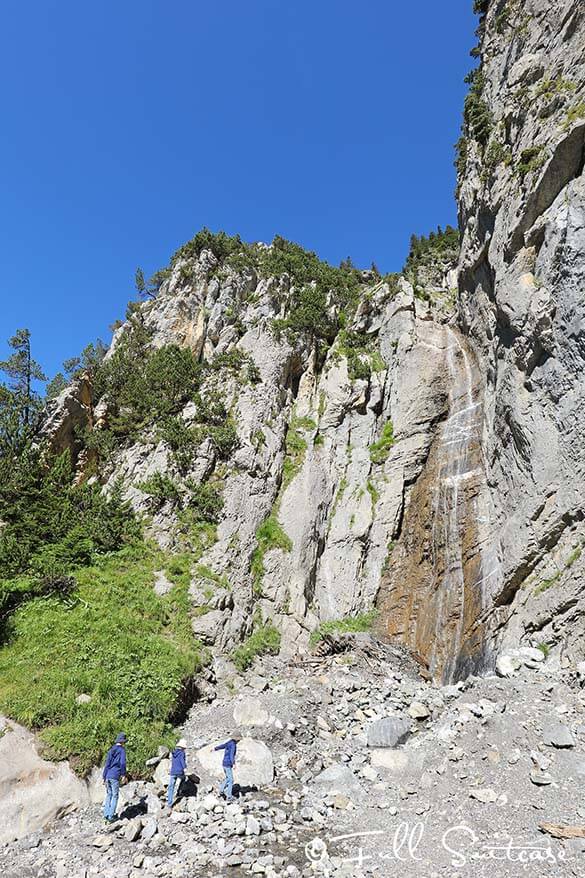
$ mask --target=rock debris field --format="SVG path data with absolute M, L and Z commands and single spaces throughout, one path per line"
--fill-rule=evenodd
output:
M 265 657 L 248 675 L 228 679 L 224 663 L 218 663 L 216 698 L 193 707 L 183 732 L 188 742 L 188 769 L 192 779 L 170 815 L 163 806 L 169 763 L 164 748 L 150 761 L 151 781 L 130 781 L 123 789 L 118 822 L 104 826 L 99 801 L 103 787 L 95 782 L 95 805 L 63 816 L 44 831 L 4 846 L 0 861 L 5 878 L 127 878 L 264 875 L 268 878 L 298 878 L 302 876 L 416 876 L 583 875 L 585 866 L 585 842 L 578 829 L 585 826 L 585 742 L 583 668 L 562 667 L 539 650 L 527 648 L 498 657 L 497 674 L 442 687 L 424 681 L 405 657 L 358 634 L 350 652 L 291 664 Z M 210 748 L 236 729 L 243 734 L 236 773 L 237 802 L 228 804 L 216 794 L 222 761 Z M 131 740 L 127 752 L 132 766 Z

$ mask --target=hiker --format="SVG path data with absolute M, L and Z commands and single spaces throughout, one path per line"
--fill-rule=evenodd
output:
M 215 747 L 214 751 L 224 750 L 223 762 L 222 762 L 225 778 L 220 787 L 219 794 L 224 795 L 228 802 L 234 802 L 233 792 L 233 769 L 236 759 L 237 743 L 242 739 L 238 734 L 234 734 L 228 741 Z
M 170 775 L 167 794 L 167 805 L 170 810 L 173 805 L 175 790 L 178 792 L 181 782 L 185 777 L 186 765 L 186 753 L 187 743 L 185 739 L 181 738 L 177 743 L 175 748 L 172 752 L 172 758 Z
M 103 780 L 106 787 L 106 797 L 104 802 L 103 811 L 104 820 L 108 823 L 114 822 L 118 800 L 120 781 L 126 777 L 126 755 L 125 750 L 126 736 L 123 732 L 117 735 L 115 743 L 108 752 L 103 771 Z

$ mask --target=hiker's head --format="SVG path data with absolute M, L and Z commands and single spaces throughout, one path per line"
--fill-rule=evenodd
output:
M 232 734 L 232 740 L 238 743 L 241 741 L 241 735 L 237 732 Z
M 125 734 L 123 733 L 119 733 L 116 738 L 115 744 L 119 744 L 123 745 L 125 744 L 127 739 Z
M 186 739 L 182 738 L 177 742 L 176 747 L 178 748 L 185 749 L 187 748 L 187 744 Z

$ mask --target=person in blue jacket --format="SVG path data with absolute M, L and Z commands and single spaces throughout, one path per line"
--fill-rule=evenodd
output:
M 233 802 L 233 770 L 236 760 L 237 744 L 241 739 L 239 735 L 235 734 L 228 741 L 215 747 L 214 751 L 224 750 L 223 761 L 222 762 L 225 778 L 220 787 L 219 794 L 225 796 L 228 802 Z
M 117 737 L 115 743 L 108 752 L 103 771 L 103 780 L 106 787 L 106 796 L 103 808 L 103 815 L 106 822 L 111 823 L 114 821 L 118 801 L 120 781 L 126 776 L 126 755 L 125 751 L 126 737 L 125 733 L 120 733 Z
M 181 738 L 172 752 L 172 756 L 170 776 L 167 794 L 167 805 L 169 809 L 172 808 L 175 791 L 180 785 L 181 780 L 185 778 L 186 764 L 186 753 L 187 743 L 185 739 Z

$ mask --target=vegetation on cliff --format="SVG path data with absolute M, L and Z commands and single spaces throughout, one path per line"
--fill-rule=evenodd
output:
M 0 711 L 40 732 L 50 755 L 58 758 L 73 757 L 75 766 L 84 771 L 97 762 L 121 726 L 129 736 L 134 766 L 139 772 L 157 744 L 169 738 L 185 686 L 201 666 L 201 651 L 191 632 L 187 591 L 189 575 L 142 541 L 140 524 L 122 497 L 119 484 L 106 496 L 98 483 L 75 484 L 70 452 L 48 458 L 39 438 L 42 402 L 34 387 L 42 372 L 30 354 L 30 336 L 23 330 L 14 337 L 15 356 L 1 365 L 10 382 L 0 385 Z M 158 598 L 153 589 L 154 571 L 166 567 L 174 585 L 168 596 Z M 158 362 L 157 382 L 170 361 L 169 373 L 173 375 L 178 361 L 182 376 L 191 373 L 175 352 Z M 215 498 L 200 498 L 199 526 Z M 180 390 L 169 380 L 170 393 L 165 398 L 170 406 Z

